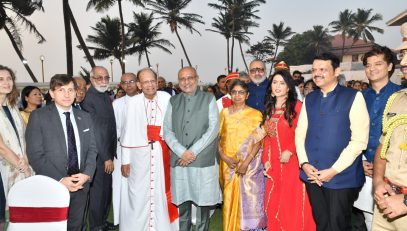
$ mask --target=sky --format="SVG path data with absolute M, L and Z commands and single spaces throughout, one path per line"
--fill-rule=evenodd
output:
M 294 32 L 301 33 L 310 29 L 315 25 L 322 25 L 326 27 L 332 21 L 337 20 L 340 11 L 347 9 L 355 11 L 359 8 L 368 9 L 372 8 L 374 13 L 379 13 L 383 16 L 383 20 L 373 25 L 384 29 L 384 34 L 373 33 L 377 43 L 393 48 L 397 47 L 401 42 L 399 27 L 388 27 L 385 23 L 406 9 L 407 5 L 406 0 L 315 0 L 288 0 L 282 1 L 266 0 L 266 4 L 262 4 L 258 9 L 258 15 L 262 18 L 257 21 L 260 26 L 251 30 L 250 43 L 254 44 L 262 40 L 267 35 L 273 24 L 279 24 L 280 21 L 291 27 Z M 41 63 L 40 56 L 44 55 L 44 73 L 45 82 L 48 82 L 53 75 L 59 73 L 66 73 L 65 37 L 63 20 L 62 1 L 50 0 L 44 0 L 44 12 L 36 12 L 28 18 L 36 25 L 38 29 L 48 41 L 42 44 L 37 44 L 35 37 L 21 27 L 23 38 L 23 54 L 38 80 L 42 81 Z M 193 66 L 197 68 L 201 83 L 215 83 L 217 76 L 226 72 L 226 41 L 223 36 L 205 30 L 211 28 L 212 18 L 217 17 L 218 11 L 209 7 L 208 3 L 216 3 L 216 0 L 205 1 L 201 0 L 193 0 L 183 12 L 199 14 L 203 16 L 204 25 L 199 24 L 195 25 L 201 36 L 196 33 L 192 34 L 183 28 L 178 30 Z M 175 34 L 171 33 L 168 24 L 163 23 L 160 28 L 163 38 L 170 40 L 176 48 L 171 50 L 173 54 L 169 54 L 157 49 L 151 49 L 149 57 L 153 67 L 156 71 L 158 66 L 158 73 L 169 81 L 177 82 L 177 71 L 181 68 L 181 58 L 187 64 L 183 52 Z M 96 13 L 94 9 L 86 10 L 87 0 L 70 0 L 70 5 L 83 37 L 94 33 L 90 27 L 95 25 L 99 20 L 107 14 L 111 17 L 118 17 L 118 5 L 112 7 L 108 12 Z M 0 64 L 8 66 L 15 70 L 18 82 L 33 82 L 16 54 L 6 33 L 2 30 L 0 34 Z M 78 75 L 82 66 L 90 70 L 90 66 L 84 57 L 84 53 L 75 46 L 79 44 L 72 29 L 73 43 L 74 69 L 74 75 Z M 135 72 L 148 65 L 144 55 L 140 63 L 138 63 L 138 55 L 126 56 L 126 72 Z M 111 71 L 111 65 L 108 58 L 107 60 L 95 60 L 96 64 L 107 68 L 114 82 L 118 82 L 122 71 L 116 59 L 113 64 L 113 75 Z M 124 0 L 123 5 L 125 23 L 132 22 L 133 11 L 148 11 L 138 6 L 135 6 Z M 234 55 L 234 66 L 241 70 L 245 69 L 238 46 L 235 46 Z M 247 54 L 245 58 L 248 63 L 253 58 Z M 243 45 L 244 52 L 248 49 L 249 45 Z

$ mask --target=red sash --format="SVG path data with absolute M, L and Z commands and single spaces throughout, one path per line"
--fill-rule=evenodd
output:
M 231 99 L 227 97 L 223 97 L 222 100 L 222 102 L 223 108 L 227 108 L 232 105 L 232 101 Z
M 170 221 L 171 222 L 172 222 L 179 217 L 178 211 L 177 207 L 173 204 L 172 203 L 170 187 L 170 152 L 168 147 L 164 140 L 160 137 L 160 134 L 161 126 L 147 125 L 147 136 L 149 141 L 159 141 L 162 148 L 163 161 L 165 178 L 165 188 L 167 200 L 167 204 Z

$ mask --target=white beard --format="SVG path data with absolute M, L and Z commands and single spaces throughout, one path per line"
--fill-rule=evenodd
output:
M 95 89 L 99 92 L 103 93 L 108 90 L 108 86 L 95 86 Z
M 262 83 L 266 78 L 266 76 L 263 76 L 262 78 L 258 80 L 253 78 L 252 81 L 253 83 L 258 84 Z

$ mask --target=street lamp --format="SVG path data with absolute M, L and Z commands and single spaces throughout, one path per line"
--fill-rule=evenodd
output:
M 159 75 L 159 63 L 157 63 L 156 66 L 156 70 L 158 77 Z
M 111 71 L 112 83 L 113 81 L 113 61 L 114 61 L 112 57 L 110 60 L 111 67 Z
M 44 55 L 41 55 L 40 57 L 42 72 L 42 78 L 43 84 L 45 82 L 44 77 L 44 61 L 45 59 Z

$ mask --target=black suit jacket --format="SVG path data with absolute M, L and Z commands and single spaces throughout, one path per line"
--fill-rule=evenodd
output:
M 33 111 L 30 115 L 25 136 L 26 138 L 27 156 L 32 167 L 37 174 L 48 176 L 58 181 L 67 175 L 68 156 L 67 151 L 67 146 L 64 132 L 58 111 L 54 103 Z M 97 152 L 93 124 L 89 114 L 73 107 L 73 112 L 78 129 L 81 149 L 80 156 L 80 172 L 90 176 L 90 182 L 95 172 Z
M 116 155 L 117 139 L 115 118 L 112 103 L 108 94 L 99 92 L 92 86 L 88 90 L 85 98 L 81 105 L 83 110 L 89 113 L 91 116 L 95 129 L 96 144 L 98 152 L 98 158 L 102 161 L 112 160 Z

